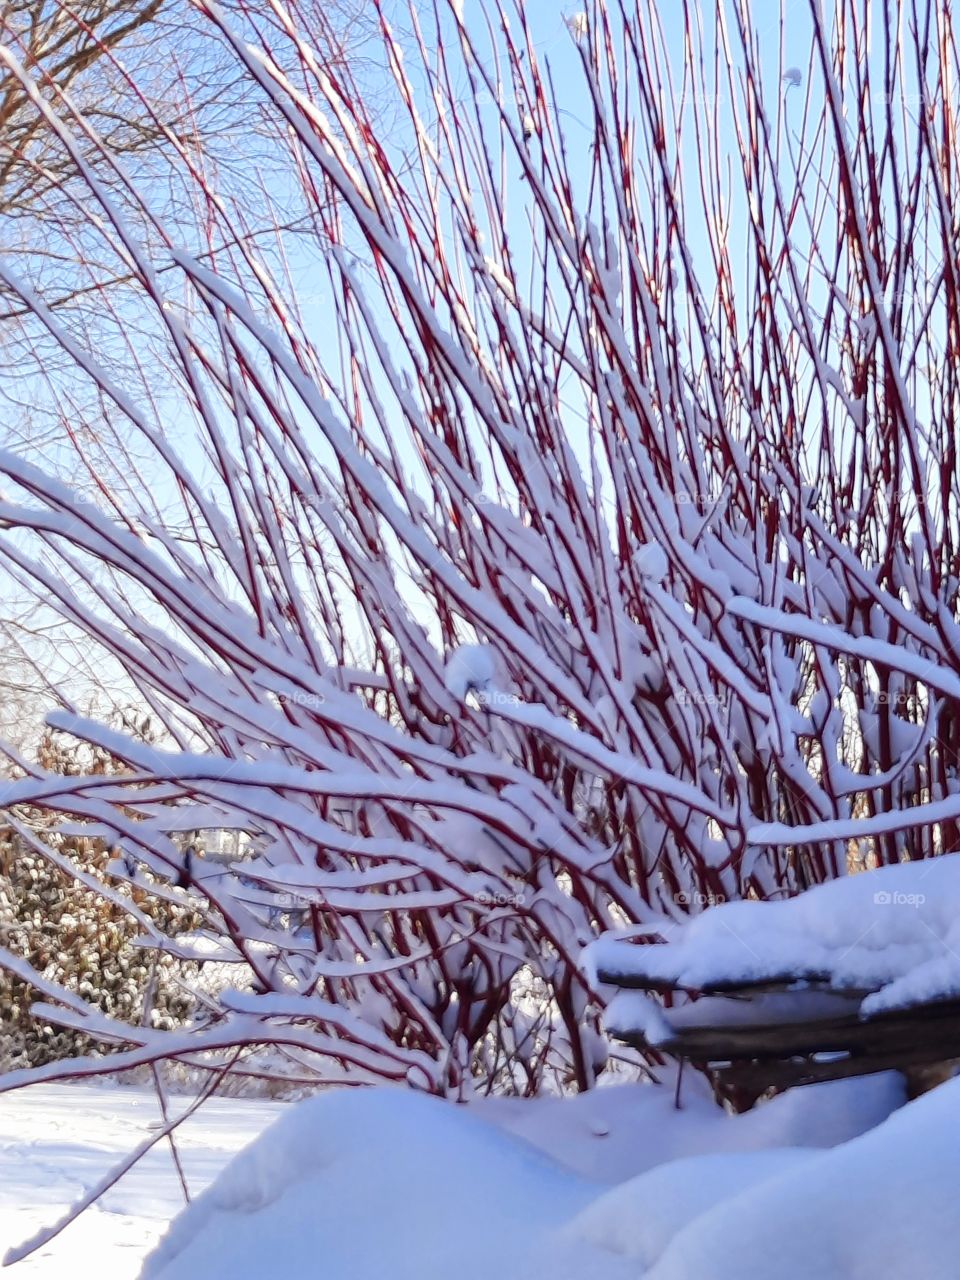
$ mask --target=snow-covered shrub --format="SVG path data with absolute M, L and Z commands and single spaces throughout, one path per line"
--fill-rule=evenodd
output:
M 24 846 L 14 832 L 0 829 L 0 857 L 11 869 L 0 878 L 0 937 L 11 953 L 37 969 L 38 975 L 74 993 L 104 1013 L 122 1022 L 139 1023 L 147 1012 L 149 1025 L 166 1031 L 183 1025 L 195 1006 L 190 987 L 190 966 L 135 947 L 139 926 L 126 911 L 107 902 L 36 851 Z M 30 982 L 0 969 L 0 1071 L 92 1052 L 97 1043 L 79 1030 L 66 1029 L 29 1015 L 36 992 Z M 58 851 L 90 876 L 104 876 L 108 853 L 85 840 L 57 840 Z M 189 910 L 163 910 L 139 889 L 132 896 L 140 909 L 155 916 L 160 925 L 175 930 L 178 916 L 189 918 Z
M 132 908 L 172 937 L 196 926 L 199 916 L 189 905 L 163 900 L 141 885 L 124 887 L 107 897 L 113 878 L 110 874 L 111 850 L 102 840 L 52 830 L 49 816 L 36 812 L 18 814 L 16 827 L 0 827 L 0 942 L 12 958 L 9 968 L 0 967 L 0 1072 L 96 1052 L 101 1044 L 81 1029 L 64 1027 L 31 1014 L 31 1006 L 38 997 L 38 985 L 30 981 L 30 970 L 42 981 L 76 997 L 117 1022 L 169 1031 L 184 1024 L 194 1009 L 197 964 L 136 945 L 143 929 Z M 52 772 L 76 771 L 76 753 L 48 738 L 41 746 L 40 757 Z
M 383 26 L 400 119 L 378 131 L 346 70 L 324 67 L 308 6 L 198 3 L 277 140 L 261 203 L 239 206 L 174 135 L 163 158 L 192 198 L 175 221 L 85 136 L 68 100 L 35 94 L 35 108 L 85 182 L 100 274 L 113 264 L 124 300 L 102 304 L 116 342 L 83 340 L 36 285 L 0 261 L 0 284 L 26 317 L 22 339 L 67 355 L 74 378 L 50 409 L 68 430 L 64 469 L 17 449 L 2 452 L 4 553 L 17 577 L 100 649 L 166 727 L 158 744 L 62 710 L 50 722 L 125 762 L 123 779 L 55 778 L 41 769 L 5 788 L 4 801 L 67 811 L 122 851 L 124 874 L 182 886 L 203 906 L 203 943 L 219 963 L 247 965 L 252 989 L 227 990 L 187 1034 L 137 1033 L 123 1065 L 190 1053 L 233 1073 L 238 1052 L 266 1044 L 307 1081 L 390 1079 L 439 1093 L 592 1085 L 602 1061 L 596 992 L 577 961 L 596 934 L 630 924 L 648 930 L 729 897 L 784 895 L 844 871 L 850 858 L 887 862 L 956 847 L 960 838 L 957 475 L 956 106 L 950 45 L 840 0 L 829 26 L 815 2 L 790 8 L 790 66 L 775 74 L 785 42 L 761 9 L 717 0 L 713 19 L 661 38 L 657 4 L 591 4 L 539 54 L 538 5 L 490 18 L 442 3 L 401 43 Z M 234 867 L 185 858 L 182 833 L 211 826 L 246 833 L 252 855 Z M 128 1043 L 126 1026 L 80 1009 L 50 984 L 49 1019 Z M 930 0 L 930 22 L 949 31 L 948 0 Z M 6 70 L 33 91 L 32 72 L 5 54 Z

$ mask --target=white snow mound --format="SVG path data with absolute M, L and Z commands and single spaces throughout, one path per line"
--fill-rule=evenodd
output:
M 180 1214 L 142 1272 L 141 1280 L 296 1280 L 460 1280 L 636 1280 L 682 1228 L 715 1203 L 803 1161 L 818 1161 L 820 1153 L 764 1149 L 840 1142 L 883 1119 L 902 1099 L 902 1086 L 892 1074 L 853 1088 L 850 1082 L 795 1091 L 740 1117 L 727 1116 L 709 1099 L 702 1079 L 684 1080 L 682 1110 L 674 1109 L 672 1086 L 640 1085 L 596 1090 L 577 1099 L 495 1100 L 464 1107 L 403 1089 L 335 1089 L 290 1109 L 231 1163 L 213 1185 Z
M 956 1208 L 956 1189 L 960 1182 L 960 1080 L 952 1081 L 908 1105 L 874 1130 L 837 1148 L 821 1153 L 716 1205 L 678 1233 L 646 1276 L 648 1280 L 813 1280 L 956 1280 L 960 1255 L 960 1216 Z
M 922 1002 L 960 997 L 960 853 L 851 875 L 816 887 L 792 899 L 777 901 L 738 901 L 717 905 L 671 929 L 664 944 L 639 946 L 604 938 L 587 949 L 586 963 L 592 970 L 641 977 L 695 990 L 766 981 L 820 981 L 834 988 L 867 993 L 860 1010 L 866 1016 Z
M 560 1243 L 556 1228 L 579 1212 L 596 1195 L 599 1187 L 560 1167 L 531 1146 L 476 1117 L 469 1109 L 402 1089 L 334 1090 L 295 1106 L 228 1166 L 214 1184 L 181 1213 L 142 1271 L 140 1280 L 294 1280 L 427 1280 L 454 1275 L 460 1280 L 489 1280 L 493 1276 L 532 1280 L 544 1274 L 575 1280 L 595 1272 L 596 1250 L 587 1242 Z M 606 1269 L 604 1276 L 626 1280 L 630 1272 Z
M 687 1225 L 712 1207 L 774 1176 L 799 1167 L 814 1157 L 811 1149 L 781 1149 L 709 1154 L 671 1161 L 622 1184 L 595 1200 L 568 1228 L 571 1240 L 582 1239 L 648 1268 L 658 1259 L 671 1240 Z

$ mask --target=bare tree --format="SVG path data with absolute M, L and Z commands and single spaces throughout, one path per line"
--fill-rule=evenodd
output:
M 266 154 L 255 96 L 226 47 L 214 37 L 190 0 L 149 0 L 133 5 L 115 0 L 10 0 L 0 11 L 0 38 L 28 74 L 27 82 L 6 68 L 0 73 L 0 248 L 30 259 L 31 273 L 50 287 L 49 304 L 59 306 L 102 293 L 105 284 L 127 282 L 125 269 L 113 276 L 99 258 L 96 237 L 92 237 L 75 160 L 65 153 L 36 104 L 38 98 L 55 105 L 69 101 L 79 126 L 74 138 L 85 160 L 105 153 L 126 167 L 152 199 L 163 199 L 165 214 L 183 224 L 196 216 L 191 193 L 179 180 L 178 165 L 185 160 L 212 173 L 223 196 L 231 191 L 245 202 L 251 222 L 246 234 L 256 232 L 255 187 L 244 182 L 247 172 L 263 163 Z M 323 63 L 376 95 L 369 44 L 377 26 L 369 8 L 356 0 L 338 0 L 318 7 L 313 25 Z M 108 168 L 100 167 L 98 176 L 123 198 Z M 16 307 L 0 315 L 0 323 L 19 314 Z M 96 313 L 96 300 L 84 318 Z
M 0 13 L 0 29 L 4 42 L 15 48 L 24 66 L 40 69 L 42 85 L 49 94 L 72 93 L 92 67 L 102 71 L 105 58 L 157 17 L 164 0 L 148 0 L 140 6 L 97 0 L 72 6 L 46 0 L 8 0 Z M 65 177 L 63 168 L 52 168 L 46 163 L 43 118 L 31 108 L 28 97 L 17 78 L 6 73 L 0 80 L 0 136 L 3 145 L 0 160 L 0 213 L 32 209 Z M 140 120 L 116 113 L 109 101 L 93 102 L 89 110 L 105 142 L 123 151 L 158 136 Z M 107 83 L 98 84 L 101 100 L 111 96 Z
M 277 218 L 291 227 L 298 215 L 279 189 L 261 201 L 259 173 L 273 149 L 255 94 L 224 43 L 213 38 L 209 26 L 187 0 L 147 0 L 139 5 L 103 0 L 16 0 L 0 8 L 0 38 L 24 69 L 26 80 L 0 67 L 0 252 L 72 329 L 109 355 L 116 376 L 136 380 L 146 366 L 138 359 L 134 277 L 126 260 L 107 253 L 90 213 L 88 188 L 78 167 L 90 163 L 120 204 L 124 197 L 112 171 L 119 164 L 186 237 L 199 217 L 188 172 L 198 165 L 215 178 L 219 192 L 244 210 L 246 237 L 271 242 Z M 81 638 L 36 604 L 18 610 L 19 586 L 3 573 L 0 590 L 8 603 L 0 619 L 6 657 L 0 671 L 0 714 L 19 746 L 39 740 L 43 721 L 30 710 L 54 697 L 50 684 L 61 684 L 75 701 L 90 701 L 90 653 Z M 0 347 L 9 372 L 1 392 L 0 439 L 42 458 L 58 453 L 75 428 L 75 405 L 63 412 L 64 397 L 83 399 L 87 391 L 51 343 L 38 350 L 21 324 L 27 310 L 18 298 L 0 288 Z M 315 30 L 324 62 L 376 97 L 376 18 L 360 0 L 335 0 L 318 11 Z M 65 151 L 37 103 L 70 104 L 76 123 L 76 157 Z M 119 671 L 103 676 L 102 657 L 92 660 L 121 706 L 129 693 Z M 117 452 L 102 419 L 95 432 L 105 452 Z M 90 477 L 78 500 L 88 500 L 97 488 Z M 158 393 L 149 379 L 140 381 L 145 396 Z M 126 215 L 136 221 L 137 208 L 126 205 Z M 186 161 L 188 182 L 176 171 Z M 389 106 L 381 92 L 380 105 L 385 117 Z M 96 404 L 84 404 L 95 419 Z

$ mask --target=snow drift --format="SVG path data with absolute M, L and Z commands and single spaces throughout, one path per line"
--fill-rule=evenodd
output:
M 647 1280 L 725 1280 L 884 1280 L 956 1280 L 960 1255 L 960 1217 L 956 1210 L 956 1189 L 960 1180 L 960 1081 L 952 1081 L 901 1110 L 875 1130 L 836 1149 L 818 1155 L 720 1203 L 696 1219 L 674 1238 Z
M 669 1249 L 718 1204 L 821 1165 L 822 1153 L 797 1148 L 845 1140 L 883 1119 L 903 1096 L 895 1076 L 814 1089 L 781 1097 L 743 1117 L 726 1116 L 709 1101 L 699 1080 L 684 1086 L 684 1109 L 674 1110 L 670 1086 L 632 1086 L 599 1090 L 579 1098 L 460 1106 L 403 1089 L 335 1090 L 293 1107 L 234 1161 L 211 1187 L 182 1212 L 142 1272 L 141 1280 L 258 1280 L 264 1277 L 335 1280 L 436 1280 L 456 1275 L 457 1280 L 534 1280 L 546 1274 L 566 1280 L 634 1280 L 661 1255 L 673 1266 L 687 1265 Z
M 488 1280 L 492 1275 L 533 1278 L 547 1272 L 572 1279 L 594 1272 L 595 1250 L 585 1241 L 560 1244 L 556 1229 L 588 1204 L 598 1188 L 555 1164 L 528 1144 L 481 1121 L 468 1110 L 407 1090 L 334 1091 L 294 1107 L 231 1164 L 212 1187 L 182 1213 L 142 1272 L 142 1280 L 248 1280 L 265 1277 L 322 1277 L 326 1280 L 412 1280 L 455 1275 L 461 1280 Z

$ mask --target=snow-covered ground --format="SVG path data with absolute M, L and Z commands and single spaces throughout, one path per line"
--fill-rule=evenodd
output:
M 54 1086 L 42 1085 L 0 1096 L 0 1255 L 58 1219 L 62 1212 L 146 1137 L 160 1116 L 155 1095 L 147 1090 L 76 1085 Z M 166 1142 L 155 1147 L 133 1171 L 52 1242 L 5 1273 L 13 1280 L 62 1280 L 69 1275 L 96 1275 L 97 1280 L 136 1280 L 144 1258 L 184 1203 Z M 213 1098 L 177 1134 L 191 1194 L 207 1186 L 228 1161 L 283 1110 L 283 1104 Z M 171 1104 L 183 1106 L 187 1100 L 174 1098 Z
M 626 1280 L 645 1275 L 671 1239 L 690 1223 L 692 1258 L 719 1245 L 710 1234 L 711 1208 L 730 1197 L 748 1232 L 751 1197 L 785 1178 L 793 1202 L 802 1202 L 805 1166 L 852 1151 L 858 1135 L 876 1128 L 904 1099 L 898 1077 L 887 1076 L 795 1091 L 740 1117 L 726 1116 L 715 1107 L 699 1077 L 688 1072 L 676 1111 L 672 1084 L 611 1087 L 572 1100 L 494 1101 L 463 1109 L 405 1090 L 339 1090 L 299 1105 L 230 1100 L 212 1100 L 179 1131 L 178 1143 L 192 1193 L 205 1189 L 233 1156 L 279 1116 L 281 1122 L 247 1150 L 177 1222 L 144 1273 L 145 1280 L 299 1280 L 372 1280 L 388 1273 L 400 1280 L 503 1276 L 505 1280 L 528 1280 L 546 1273 L 578 1280 Z M 157 1101 L 147 1090 L 45 1085 L 0 1097 L 0 1247 L 5 1251 L 49 1224 L 151 1131 L 158 1118 Z M 105 1280 L 133 1280 L 183 1203 L 169 1152 L 162 1144 L 79 1220 L 10 1272 L 12 1280 L 58 1280 L 77 1271 Z M 846 1166 L 825 1166 L 826 1186 L 834 1185 Z M 683 1253 L 669 1277 L 689 1275 Z M 873 1163 L 867 1159 L 850 1165 L 861 1178 Z M 846 1143 L 829 1156 L 816 1149 Z
M 736 1118 L 706 1112 L 697 1097 L 683 1114 L 668 1109 L 664 1089 L 607 1090 L 574 1102 L 511 1107 L 513 1122 L 524 1116 L 532 1139 L 548 1137 L 567 1159 L 561 1163 L 500 1125 L 490 1107 L 461 1108 L 409 1090 L 335 1091 L 300 1104 L 246 1150 L 178 1220 L 144 1270 L 143 1280 L 380 1280 L 388 1274 L 395 1280 L 539 1280 L 544 1274 L 562 1280 L 956 1280 L 960 1235 L 954 1195 L 960 1179 L 960 1081 L 954 1081 L 880 1119 L 899 1093 L 894 1079 L 864 1078 L 804 1089 Z M 612 1184 L 585 1175 L 582 1160 L 605 1170 L 597 1155 L 616 1134 L 601 1117 L 634 1136 L 634 1166 L 654 1165 Z M 628 1146 L 620 1142 L 617 1174 L 628 1173 Z M 806 1143 L 844 1137 L 837 1145 L 819 1151 Z

